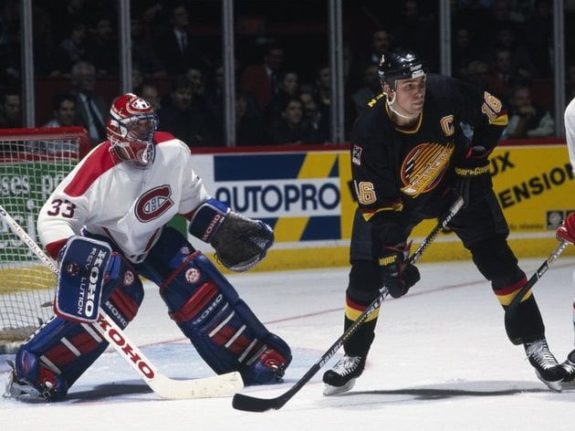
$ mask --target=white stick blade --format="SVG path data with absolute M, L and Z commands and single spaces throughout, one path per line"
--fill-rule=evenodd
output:
M 156 394 L 165 399 L 186 399 L 207 398 L 228 397 L 238 392 L 244 387 L 242 378 L 239 372 L 231 372 L 225 374 L 201 379 L 189 380 L 178 380 L 172 379 L 160 374 L 156 375 L 154 379 L 146 381 Z

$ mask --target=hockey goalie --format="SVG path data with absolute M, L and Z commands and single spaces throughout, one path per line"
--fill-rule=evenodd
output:
M 189 219 L 189 233 L 214 247 L 216 258 L 232 271 L 247 271 L 263 259 L 274 240 L 272 229 L 261 221 L 243 217 L 209 195 L 193 167 L 193 158 L 186 144 L 169 133 L 157 131 L 157 115 L 147 101 L 129 92 L 114 99 L 107 124 L 107 139 L 93 149 L 57 187 L 41 209 L 37 224 L 40 239 L 45 249 L 60 264 L 54 303 L 54 316 L 18 349 L 5 393 L 13 398 L 63 400 L 72 385 L 104 351 L 108 345 L 90 325 L 96 320 L 100 307 L 123 329 L 137 314 L 144 295 L 141 276 L 157 284 L 170 317 L 190 341 L 204 361 L 218 374 L 239 371 L 246 385 L 272 383 L 280 380 L 291 361 L 291 349 L 280 337 L 268 331 L 219 270 L 178 231 L 166 226 L 177 213 Z

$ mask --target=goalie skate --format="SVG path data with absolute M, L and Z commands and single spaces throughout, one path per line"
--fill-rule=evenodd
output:
M 323 394 L 327 396 L 335 395 L 349 391 L 353 388 L 357 379 L 363 372 L 365 365 L 365 358 L 360 356 L 345 356 L 338 361 L 332 369 L 324 373 L 323 380 L 325 384 Z
M 549 349 L 549 348 L 545 339 L 540 339 L 533 342 L 523 344 L 529 361 L 535 369 L 536 374 L 540 381 L 541 381 L 552 390 L 560 392 L 562 389 L 562 383 L 565 373 L 564 369 L 557 361 Z
M 3 396 L 5 398 L 12 398 L 25 401 L 31 401 L 52 400 L 59 399 L 61 392 L 65 393 L 65 384 L 56 376 L 49 376 L 52 378 L 45 378 L 41 384 L 33 385 L 25 379 L 21 379 L 16 375 L 15 364 L 11 361 L 7 361 L 12 370 L 9 374 L 5 389 Z

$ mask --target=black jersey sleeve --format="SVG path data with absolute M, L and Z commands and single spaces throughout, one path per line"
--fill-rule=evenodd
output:
M 453 79 L 460 98 L 458 103 L 459 111 L 459 121 L 471 127 L 473 131 L 473 137 L 471 143 L 471 147 L 484 147 L 486 156 L 494 149 L 498 142 L 504 129 L 508 123 L 508 117 L 506 108 L 500 99 L 490 93 L 463 81 Z

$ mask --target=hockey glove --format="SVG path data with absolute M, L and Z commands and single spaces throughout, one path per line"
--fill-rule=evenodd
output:
M 464 199 L 464 208 L 468 206 L 474 198 L 482 196 L 491 189 L 492 185 L 488 159 L 489 153 L 484 147 L 480 146 L 470 147 L 465 159 L 459 165 L 455 167 L 455 190 Z
M 575 245 L 575 213 L 570 213 L 567 217 L 563 222 L 561 226 L 557 229 L 556 234 L 557 239 L 561 241 L 562 240 L 570 243 Z
M 223 203 L 215 199 L 210 199 L 197 208 L 190 222 L 189 233 L 211 244 L 216 252 L 216 257 L 226 268 L 238 272 L 243 272 L 253 267 L 264 258 L 269 248 L 273 245 L 274 237 L 271 227 L 259 220 L 254 220 L 244 217 L 233 211 Z
M 394 298 L 398 298 L 406 294 L 410 288 L 420 280 L 420 273 L 416 266 L 411 264 L 407 260 L 409 246 L 400 245 L 392 247 L 385 247 L 386 253 L 381 256 L 379 260 L 383 285 L 387 288 L 390 294 Z

